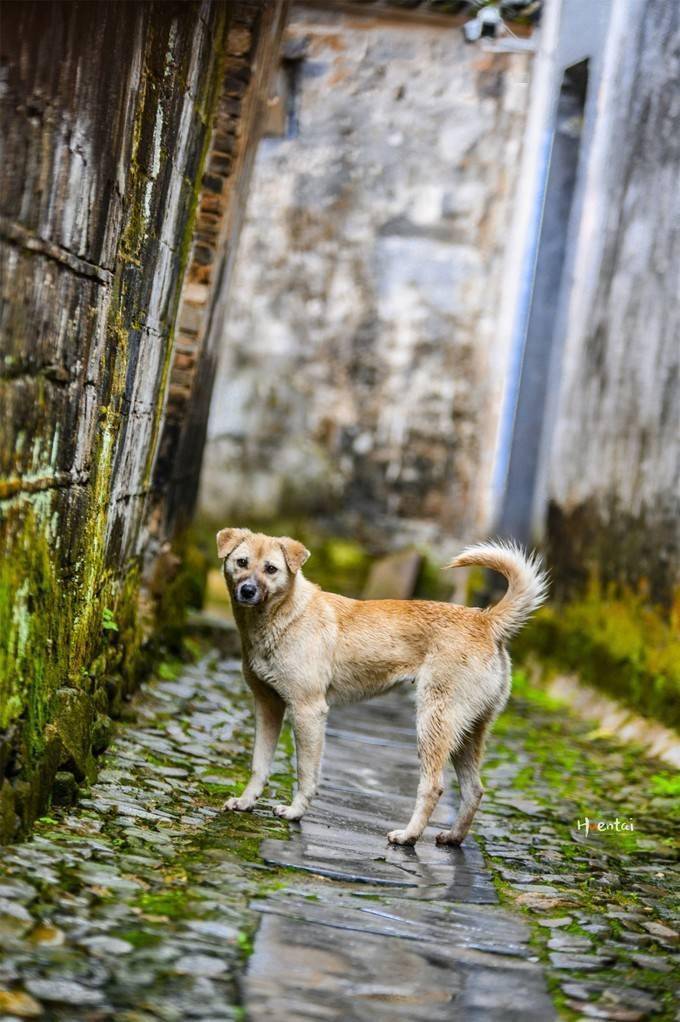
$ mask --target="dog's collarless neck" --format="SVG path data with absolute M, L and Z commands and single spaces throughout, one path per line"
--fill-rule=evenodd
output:
M 277 606 L 273 607 L 269 613 L 261 613 L 256 616 L 248 614 L 240 615 L 243 627 L 250 647 L 257 646 L 259 654 L 263 652 L 272 653 L 285 634 L 304 613 L 318 587 L 306 579 L 299 573 L 289 596 Z

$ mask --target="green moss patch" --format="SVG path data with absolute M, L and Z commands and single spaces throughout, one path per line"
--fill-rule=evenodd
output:
M 673 906 L 680 894 L 680 877 L 677 849 L 677 776 L 641 756 L 639 749 L 597 735 L 590 726 L 517 672 L 510 703 L 495 725 L 483 774 L 486 793 L 474 827 L 503 904 L 524 914 L 532 930 L 532 945 L 543 964 L 553 996 L 563 1018 L 576 1019 L 589 1013 L 574 1008 L 580 999 L 569 994 L 570 983 L 592 988 L 585 1001 L 596 1006 L 605 988 L 629 994 L 631 1011 L 636 996 L 657 1007 L 645 1011 L 644 1017 L 672 1020 L 676 977 L 673 969 L 674 939 L 664 937 L 664 926 L 674 929 Z M 564 939 L 577 941 L 571 949 L 556 946 Z M 564 917 L 566 925 L 551 926 L 553 917 Z M 585 956 L 589 966 L 581 969 L 577 956 Z M 655 970 L 647 962 L 659 962 Z
M 513 651 L 520 660 L 530 655 L 538 656 L 548 667 L 575 672 L 586 682 L 614 696 L 644 715 L 655 717 L 668 726 L 680 727 L 680 604 L 668 612 L 649 604 L 644 593 L 622 592 L 606 592 L 594 581 L 581 599 L 542 608 L 514 643 Z

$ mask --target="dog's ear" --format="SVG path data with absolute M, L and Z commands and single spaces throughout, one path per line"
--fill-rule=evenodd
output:
M 218 532 L 216 537 L 218 558 L 224 559 L 250 534 L 250 530 L 237 528 L 224 528 Z
M 283 537 L 278 540 L 282 550 L 288 567 L 293 574 L 297 573 L 310 556 L 310 551 L 306 549 L 302 543 L 288 537 Z

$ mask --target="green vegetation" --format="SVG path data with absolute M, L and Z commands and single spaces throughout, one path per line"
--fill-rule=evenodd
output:
M 140 561 L 136 556 L 120 565 L 112 538 L 111 501 L 115 460 L 128 405 L 133 335 L 143 329 L 148 301 L 148 275 L 153 275 L 159 220 L 153 213 L 166 185 L 150 173 L 144 149 L 144 126 L 150 116 L 161 127 L 173 123 L 166 115 L 177 99 L 150 55 L 158 40 L 150 32 L 131 125 L 120 238 L 110 293 L 100 312 L 107 317 L 105 324 L 90 315 L 74 341 L 81 355 L 99 350 L 93 334 L 105 326 L 106 338 L 96 375 L 99 380 L 93 437 L 87 449 L 88 479 L 81 492 L 33 489 L 33 480 L 24 472 L 23 487 L 15 497 L 15 476 L 0 481 L 3 503 L 0 574 L 0 733 L 0 782 L 8 763 L 19 784 L 5 785 L 0 810 L 0 841 L 14 834 L 17 815 L 24 831 L 47 804 L 54 774 L 63 765 L 79 779 L 90 770 L 91 751 L 84 747 L 82 728 L 89 732 L 87 744 L 101 748 L 106 740 L 105 714 L 119 710 L 122 697 L 132 690 L 161 646 L 181 647 L 184 611 L 188 603 L 200 603 L 203 578 L 191 544 L 179 539 L 184 566 L 168 582 L 145 618 Z M 157 451 L 173 348 L 173 329 L 192 238 L 204 162 L 211 136 L 211 117 L 219 90 L 228 17 L 221 7 L 216 15 L 211 60 L 194 84 L 196 118 L 188 130 L 187 149 L 201 148 L 187 164 L 176 240 L 178 255 L 170 294 L 164 304 L 163 359 L 145 449 L 144 486 L 148 488 Z M 32 464 L 54 466 L 58 434 L 38 435 L 32 439 Z M 43 380 L 38 380 L 37 400 L 42 412 L 47 400 Z
M 642 757 L 639 749 L 596 736 L 588 723 L 571 714 L 566 706 L 549 697 L 520 671 L 513 676 L 513 692 L 508 707 L 495 724 L 483 773 L 486 793 L 475 835 L 481 843 L 502 904 L 523 913 L 532 930 L 532 946 L 544 965 L 551 993 L 564 1019 L 577 1019 L 560 987 L 570 980 L 584 980 L 576 968 L 572 977 L 552 965 L 548 941 L 557 934 L 578 936 L 593 941 L 593 951 L 613 956 L 587 977 L 615 988 L 622 983 L 644 989 L 664 1006 L 656 1018 L 672 1019 L 673 972 L 647 969 L 630 957 L 642 948 L 654 956 L 668 953 L 644 933 L 638 944 L 633 936 L 644 931 L 637 919 L 665 921 L 671 925 L 672 877 L 680 784 L 677 775 Z M 576 823 L 587 815 L 591 821 L 618 819 L 632 822 L 634 830 L 591 830 L 586 840 Z M 533 874 L 536 885 L 550 885 L 553 904 L 527 903 L 527 891 L 534 893 L 526 874 Z M 540 924 L 544 916 L 569 916 L 572 921 L 556 930 Z M 497 834 L 486 839 L 489 819 L 503 829 L 505 849 Z M 519 792 L 517 802 L 507 798 L 507 785 Z M 525 799 L 536 809 L 527 816 Z M 507 854 L 516 846 L 516 857 Z
M 63 676 L 68 674 L 68 650 L 60 632 L 54 628 L 55 616 L 64 611 L 64 599 L 57 581 L 51 554 L 52 537 L 46 531 L 39 508 L 30 507 L 24 511 L 22 526 L 12 545 L 12 556 L 0 557 L 0 730 L 5 730 L 24 713 L 26 724 L 26 743 L 32 754 L 40 751 L 43 729 L 47 719 L 46 704 Z
M 119 627 L 114 617 L 113 612 L 110 608 L 106 607 L 102 613 L 102 628 L 105 630 L 119 631 Z
M 680 599 L 669 613 L 650 605 L 643 592 L 604 592 L 599 584 L 592 582 L 581 599 L 542 608 L 514 643 L 513 651 L 520 661 L 530 655 L 537 656 L 549 669 L 574 671 L 586 682 L 604 690 L 645 715 L 655 717 L 667 725 L 680 727 Z
M 677 798 L 680 794 L 680 774 L 667 772 L 654 775 L 651 779 L 652 790 L 655 794 L 672 798 Z M 680 813 L 680 804 L 676 804 L 676 811 Z

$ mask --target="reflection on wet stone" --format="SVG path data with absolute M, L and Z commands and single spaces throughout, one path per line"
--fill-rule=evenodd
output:
M 416 849 L 389 847 L 385 834 L 408 816 L 417 783 L 417 759 L 410 690 L 405 689 L 375 701 L 331 713 L 322 786 L 312 808 L 286 841 L 264 841 L 261 851 L 265 861 L 297 871 L 298 889 L 286 888 L 255 904 L 264 915 L 244 981 L 246 1007 L 253 1022 L 273 1017 L 288 1019 L 450 1019 L 455 1014 L 465 1018 L 548 1020 L 555 1017 L 541 969 L 533 958 L 526 923 L 498 907 L 493 881 L 476 842 L 470 837 L 459 850 L 436 847 L 433 836 L 454 814 L 453 793 L 446 793 Z

